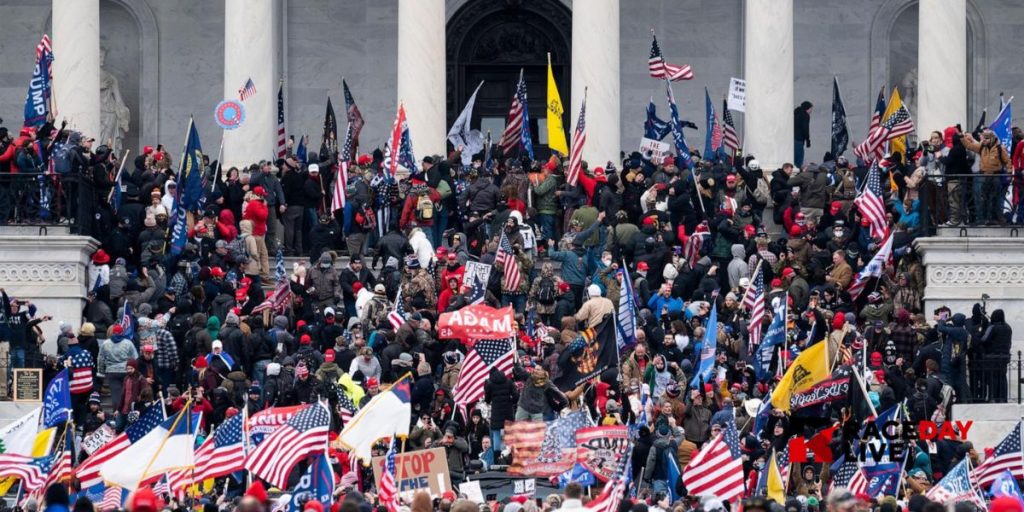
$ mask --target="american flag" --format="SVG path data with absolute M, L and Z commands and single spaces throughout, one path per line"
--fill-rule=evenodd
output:
M 884 85 L 880 90 L 876 101 L 876 105 L 869 122 L 868 133 L 865 143 L 878 128 L 881 121 L 881 117 L 884 113 L 886 109 L 884 94 Z M 862 143 L 854 148 L 855 155 L 866 162 L 870 162 L 881 158 L 883 149 L 880 145 L 869 153 L 865 153 L 869 148 Z
M 667 79 L 671 81 L 690 80 L 694 78 L 692 70 L 689 65 L 675 65 L 667 63 L 663 57 L 655 35 L 652 29 L 652 45 L 648 65 L 650 76 L 657 79 Z
M 345 392 L 343 388 L 339 386 L 336 389 L 336 393 L 338 402 L 338 406 L 340 410 L 340 415 L 342 422 L 342 426 L 346 425 L 350 422 L 354 415 L 358 411 L 358 407 Z
M 625 495 L 630 483 L 632 468 L 631 458 L 632 450 L 628 448 L 630 455 L 623 460 L 621 468 L 604 486 L 601 492 L 583 507 L 590 512 L 616 512 L 619 508 L 620 501 Z
M 831 484 L 830 491 L 836 487 L 849 487 L 851 482 L 856 483 L 855 480 L 860 473 L 861 475 L 859 479 L 863 480 L 859 464 L 856 460 L 848 460 L 842 459 L 838 467 L 834 471 L 834 475 Z
M 358 147 L 359 136 L 364 125 L 364 120 L 362 115 L 356 104 L 346 81 L 343 78 L 343 91 L 346 108 L 346 117 L 352 131 L 352 145 L 350 148 L 350 159 L 352 151 L 354 152 L 353 148 Z
M 290 283 L 288 279 L 279 279 L 273 292 L 261 303 L 253 307 L 252 313 L 258 313 L 269 309 L 276 313 L 281 313 L 286 309 L 291 300 L 293 295 L 290 288 Z
M 126 302 L 123 308 L 123 313 L 119 324 L 123 331 L 123 336 L 128 339 L 134 339 L 134 322 L 130 303 Z
M 577 184 L 579 175 L 581 171 L 582 159 L 582 154 L 586 141 L 586 126 L 585 119 L 586 97 L 586 90 L 585 90 L 578 120 L 573 137 L 570 158 L 569 172 L 567 178 L 568 185 L 574 186 Z
M 848 291 L 853 301 L 857 299 L 872 277 L 881 277 L 884 265 L 891 259 L 893 240 L 891 235 L 889 235 L 879 250 L 873 257 L 858 273 L 849 287 Z
M 406 124 L 406 114 L 404 109 L 404 105 L 400 104 L 392 130 L 388 140 L 385 145 L 384 158 L 384 167 L 389 175 L 393 177 L 396 175 L 400 157 L 401 148 L 403 141 L 403 129 Z
M 66 428 L 63 440 L 63 446 L 59 455 L 52 461 L 53 465 L 47 476 L 43 485 L 37 489 L 37 499 L 41 500 L 46 489 L 55 484 L 67 482 L 71 479 L 72 469 L 72 451 L 74 448 L 74 430 L 70 428 Z
M 728 108 L 727 102 L 723 99 L 723 123 L 722 144 L 731 151 L 734 152 L 738 150 L 740 145 L 733 118 L 731 112 Z
M 523 146 L 532 161 L 533 156 L 532 142 L 529 125 L 529 117 L 527 109 L 527 87 L 521 70 L 520 76 L 507 119 L 506 126 L 499 144 L 506 156 L 511 155 L 513 150 Z
M 255 475 L 280 488 L 286 488 L 288 481 L 288 475 L 295 464 L 309 456 L 323 452 L 327 447 L 330 422 L 330 413 L 322 403 L 315 403 L 309 405 L 272 433 L 251 453 L 245 466 Z
M 506 422 L 504 436 L 506 443 L 512 450 L 513 460 L 508 470 L 510 474 L 528 474 L 531 465 L 542 459 L 546 463 L 557 462 L 560 456 L 572 452 L 571 460 L 575 459 L 576 438 L 575 433 L 579 430 L 593 425 L 586 411 L 576 411 L 551 422 L 537 421 L 522 421 Z
M 503 280 L 504 288 L 508 290 L 517 290 L 522 283 L 522 276 L 512 247 L 503 229 L 495 259 L 495 264 L 503 264 Z
M 860 194 L 854 201 L 863 217 L 869 221 L 871 236 L 878 239 L 883 239 L 887 231 L 887 223 L 885 205 L 881 188 L 880 169 L 876 160 L 869 170 L 866 183 Z
M 170 495 L 171 493 L 170 484 L 169 486 L 167 475 L 165 475 L 153 484 L 153 492 L 159 497 Z
M 394 512 L 398 510 L 398 490 L 395 480 L 396 467 L 395 462 L 395 449 L 396 445 L 394 437 L 386 456 L 386 462 L 381 475 L 381 480 L 378 484 L 378 496 L 380 503 L 384 505 L 389 512 Z
M 28 456 L 4 453 L 0 455 L 0 477 L 9 477 L 20 478 L 26 491 L 35 489 L 43 485 L 51 468 L 53 462 L 51 457 L 35 458 Z
M 283 158 L 287 155 L 286 143 L 286 137 L 285 114 L 283 88 L 283 82 L 282 80 L 277 97 L 277 158 Z
M 36 60 L 40 59 L 42 56 L 50 54 L 49 56 L 52 60 L 52 44 L 48 34 L 44 34 L 40 41 L 37 45 L 36 52 Z
M 495 368 L 504 373 L 506 377 L 511 377 L 515 357 L 513 340 L 507 338 L 496 340 L 479 340 L 470 348 L 459 375 L 453 393 L 454 402 L 464 411 L 471 404 L 481 399 L 484 395 L 484 386 L 489 376 L 491 368 Z
M 707 225 L 703 223 L 695 227 L 695 232 L 689 237 L 683 250 L 684 259 L 687 261 L 691 268 L 695 267 L 701 256 L 701 249 L 710 235 Z
M 868 138 L 855 149 L 855 154 L 865 160 L 876 160 L 878 159 L 870 156 L 880 151 L 884 143 L 888 141 L 913 132 L 915 128 L 914 124 L 909 112 L 904 105 L 899 107 L 895 112 L 886 119 L 876 128 L 869 133 Z
M 759 267 L 751 285 L 747 287 L 743 300 L 743 306 L 747 308 L 750 312 L 750 321 L 748 326 L 749 338 L 749 345 L 752 347 L 759 345 L 761 341 L 762 335 L 763 322 L 765 318 L 765 297 L 764 270 Z
M 350 121 L 346 130 L 345 138 L 339 158 L 338 169 L 337 175 L 334 181 L 332 198 L 331 211 L 336 211 L 345 207 L 346 201 L 346 190 L 348 178 L 348 171 L 352 157 L 353 135 L 354 128 Z
M 745 490 L 743 467 L 739 445 L 739 438 L 733 422 L 727 422 L 721 434 L 703 447 L 684 470 L 682 479 L 690 495 L 710 494 L 727 501 L 733 501 L 741 498 Z
M 245 452 L 243 427 L 245 418 L 243 414 L 236 414 L 222 423 L 214 432 L 212 436 L 207 438 L 194 454 L 195 466 L 194 470 L 186 470 L 174 473 L 171 479 L 173 491 L 181 492 L 194 482 L 198 482 L 227 475 L 245 469 L 246 456 Z
M 1024 478 L 1024 455 L 1021 444 L 1021 434 L 1022 422 L 1018 422 L 1009 434 L 996 446 L 992 457 L 988 458 L 974 469 L 973 476 L 978 486 L 987 487 L 993 483 L 1001 472 L 1008 470 L 1017 479 Z
M 243 87 L 239 89 L 239 95 L 241 100 L 244 101 L 253 95 L 257 92 L 254 83 L 250 77 L 243 86 Z
M 165 419 L 162 404 L 157 404 L 148 409 L 133 423 L 125 429 L 125 431 L 99 448 L 76 468 L 76 477 L 82 482 L 82 488 L 87 488 L 102 482 L 100 470 L 104 463 L 120 453 L 129 446 L 147 434 Z
M 951 470 L 924 495 L 929 499 L 940 503 L 962 502 L 967 501 L 973 503 L 983 510 L 987 509 L 987 504 L 977 491 L 970 478 L 970 457 L 966 457 Z
M 97 508 L 102 511 L 118 510 L 121 506 L 123 492 L 122 488 L 117 486 L 109 486 L 104 490 L 103 497 Z
M 396 295 L 395 304 L 395 308 L 388 314 L 387 318 L 393 329 L 397 330 L 399 328 L 405 323 L 407 316 L 402 298 L 402 289 L 400 287 Z
M 90 353 L 86 350 L 79 348 L 69 357 L 71 371 L 69 389 L 72 394 L 80 394 L 92 392 L 93 387 L 93 361 Z

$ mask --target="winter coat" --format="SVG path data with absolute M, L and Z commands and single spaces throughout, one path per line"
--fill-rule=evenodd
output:
M 265 236 L 267 231 L 267 225 L 269 213 L 269 209 L 267 203 L 258 199 L 252 199 L 245 203 L 242 219 L 252 221 L 253 225 L 252 230 L 252 234 L 256 236 Z
M 745 259 L 745 250 L 743 245 L 739 244 L 732 244 L 731 251 L 733 258 L 728 264 L 727 269 L 730 288 L 738 288 L 740 279 L 750 277 L 749 267 Z
M 514 420 L 517 400 L 515 385 L 499 370 L 492 368 L 488 379 L 484 387 L 485 394 L 484 399 L 491 407 L 491 414 L 490 421 L 492 430 L 502 430 L 506 422 Z
M 534 205 L 538 214 L 545 215 L 553 215 L 558 211 L 557 200 L 555 193 L 557 186 L 557 177 L 548 174 L 545 178 L 535 185 L 533 189 L 534 199 Z
M 1004 146 L 998 140 L 992 144 L 988 145 L 974 139 L 966 134 L 960 137 L 962 142 L 967 150 L 977 153 L 980 157 L 979 168 L 982 174 L 997 174 L 1010 167 L 1010 158 Z
M 824 208 L 827 201 L 828 173 L 824 168 L 818 167 L 800 173 L 789 178 L 788 183 L 791 186 L 800 186 L 800 204 L 805 207 L 810 208 Z
M 126 373 L 127 363 L 129 359 L 137 359 L 139 355 L 132 341 L 120 335 L 115 335 L 102 344 L 97 364 L 97 374 L 104 375 L 109 372 L 115 374 L 122 374 Z
M 981 340 L 985 347 L 985 358 L 989 360 L 1003 362 L 1009 361 L 1012 339 L 1012 329 L 1005 321 L 1005 314 L 1002 309 L 998 309 L 992 312 L 991 323 L 983 335 Z

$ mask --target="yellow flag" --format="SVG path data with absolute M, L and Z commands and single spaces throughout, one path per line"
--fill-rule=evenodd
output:
M 781 411 L 789 411 L 792 394 L 807 390 L 817 383 L 826 379 L 830 376 L 827 340 L 823 340 L 806 349 L 796 358 L 772 393 L 771 402 L 774 408 Z
M 549 53 L 548 58 L 547 85 L 547 102 L 546 106 L 547 114 L 547 121 L 548 143 L 549 148 L 564 155 L 569 153 L 563 122 L 563 116 L 564 110 L 554 78 Z
M 894 87 L 888 104 L 885 112 L 880 121 L 880 123 L 886 120 L 902 106 L 901 98 L 896 87 Z M 907 162 L 907 140 L 905 135 L 893 139 L 889 141 L 889 153 L 899 152 L 902 156 L 903 162 Z
M 767 497 L 780 504 L 784 504 L 786 500 L 785 489 L 785 484 L 782 479 L 780 468 L 778 467 L 775 452 L 773 451 L 767 468 L 768 472 L 767 483 Z

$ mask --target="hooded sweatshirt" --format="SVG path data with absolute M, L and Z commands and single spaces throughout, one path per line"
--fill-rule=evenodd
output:
M 101 347 L 97 364 L 97 375 L 105 375 L 106 373 L 121 374 L 126 373 L 127 363 L 129 359 L 137 359 L 139 355 L 133 343 L 122 335 L 114 334 L 109 340 L 105 341 Z
M 730 288 L 736 288 L 740 286 L 740 279 L 750 277 L 749 267 L 745 260 L 746 252 L 743 244 L 734 244 L 730 247 L 733 258 L 729 263 L 727 269 Z

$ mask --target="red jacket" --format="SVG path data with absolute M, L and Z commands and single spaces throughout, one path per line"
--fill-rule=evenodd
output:
M 416 209 L 419 196 L 414 194 L 408 194 L 405 200 L 400 218 L 400 229 L 406 229 L 409 223 L 414 222 L 420 227 L 429 226 L 433 226 L 433 219 L 425 220 L 419 220 L 416 216 Z M 432 187 L 428 187 L 428 196 L 434 204 L 434 218 L 442 214 L 438 210 L 442 199 L 436 189 Z
M 243 220 L 250 220 L 253 224 L 253 236 L 265 236 L 267 231 L 267 223 L 269 214 L 269 210 L 266 203 L 258 199 L 254 199 L 247 202 L 244 209 Z
M 219 219 L 216 224 L 219 238 L 223 239 L 228 242 L 233 241 L 238 235 L 238 230 L 236 226 L 233 212 L 229 209 L 223 209 L 219 215 Z
M 1014 170 L 1020 170 L 1024 169 L 1024 140 L 1018 142 L 1012 152 L 1011 162 Z M 2 157 L 0 157 L 0 161 L 2 161 Z

